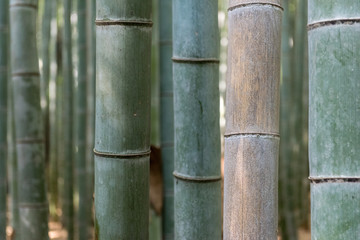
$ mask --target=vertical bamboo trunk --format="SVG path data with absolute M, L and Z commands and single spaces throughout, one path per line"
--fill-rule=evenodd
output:
M 9 21 L 9 17 L 8 0 L 2 0 L 0 3 L 0 239 L 6 239 L 6 201 L 7 197 L 6 190 L 6 184 L 7 178 L 6 174 L 7 164 L 7 102 L 7 92 L 8 88 L 7 86 L 9 69 L 8 58 L 8 42 L 9 34 L 8 36 L 9 27 L 8 25 Z
M 72 0 L 63 0 L 64 13 L 63 18 L 64 18 L 63 33 L 63 44 L 62 49 L 64 89 L 63 96 L 63 123 L 64 153 L 64 158 L 63 181 L 64 181 L 63 192 L 62 207 L 63 223 L 68 233 L 68 239 L 71 240 L 74 236 L 74 219 L 73 192 L 73 157 L 74 153 L 73 138 L 73 76 L 72 68 L 73 70 L 72 51 L 71 24 L 70 20 Z
M 87 54 L 87 17 L 86 10 L 87 0 L 78 0 L 78 27 L 77 25 L 78 33 L 78 81 L 76 118 L 77 124 L 76 144 L 77 148 L 76 155 L 76 180 L 78 188 L 79 200 L 77 224 L 79 237 L 78 240 L 88 240 L 88 222 L 89 224 L 87 213 L 90 212 L 86 209 L 91 207 L 87 193 L 87 183 L 86 160 L 86 112 L 87 88 Z
M 45 104 L 42 110 L 44 121 L 45 143 L 45 162 L 49 162 L 50 131 L 49 126 L 50 126 L 49 115 L 49 90 L 50 68 L 50 48 L 49 50 L 50 43 L 51 21 L 52 16 L 52 12 L 51 10 L 54 0 L 45 0 L 44 3 L 42 20 L 41 37 L 42 35 L 41 46 L 42 64 L 41 87 L 41 99 Z
M 16 148 L 15 137 L 16 139 L 15 132 L 14 115 L 13 92 L 12 94 L 13 88 L 12 83 L 10 80 L 8 83 L 8 154 L 8 167 L 9 171 L 8 172 L 9 190 L 11 201 L 11 221 L 10 225 L 12 226 L 15 235 L 13 240 L 17 240 L 21 239 L 20 232 L 20 223 L 18 203 L 18 182 L 17 175 L 18 177 L 17 170 L 18 169 L 17 162 Z
M 224 206 L 224 239 L 277 239 L 277 223 L 278 211 L 277 202 L 278 186 L 279 128 L 279 96 L 281 21 L 282 9 L 280 5 L 280 0 L 230 0 L 228 13 L 229 21 L 229 38 L 228 61 L 226 131 L 225 137 Z
M 50 51 L 50 64 L 49 89 L 49 128 L 50 130 L 49 139 L 49 200 L 50 216 L 53 220 L 57 220 L 58 196 L 58 172 L 57 163 L 58 165 L 57 157 L 59 149 L 57 148 L 58 144 L 58 136 L 56 106 L 57 96 L 56 91 L 58 90 L 56 85 L 58 73 L 58 67 L 56 63 L 57 59 L 57 35 L 58 31 L 57 22 L 57 0 L 52 0 L 50 11 L 52 12 L 51 16 L 51 36 L 49 49 Z M 51 85 L 54 88 L 50 88 Z M 51 89 L 54 92 L 50 92 Z
M 163 180 L 163 199 L 162 222 L 163 239 L 168 240 L 174 239 L 174 183 L 172 174 L 174 170 L 174 118 L 173 95 L 172 64 L 171 58 L 172 54 L 172 0 L 160 0 L 159 3 L 159 39 L 160 81 L 160 123 L 161 145 L 162 170 Z
M 47 224 L 48 206 L 46 198 L 44 156 L 44 133 L 40 102 L 40 88 L 39 71 L 36 42 L 36 29 L 37 1 L 11 0 L 10 3 L 11 31 L 11 44 L 12 74 L 15 118 L 16 136 L 18 163 L 18 177 L 19 209 L 21 226 L 20 233 L 23 239 L 32 240 L 48 239 L 48 228 Z
M 96 59 L 95 52 L 95 0 L 91 0 L 87 5 L 88 11 L 87 29 L 88 39 L 87 43 L 88 45 L 88 53 L 87 57 L 88 71 L 87 98 L 87 137 L 86 157 L 87 175 L 87 187 L 88 201 L 93 202 L 94 184 L 94 157 L 93 153 L 94 145 L 95 121 L 95 81 L 96 77 L 95 72 L 96 65 L 95 57 Z M 88 208 L 89 223 L 93 224 L 93 205 L 92 203 L 90 208 Z
M 359 162 L 360 150 L 360 94 L 360 40 L 360 2 L 356 0 L 341 1 L 331 0 L 326 1 L 316 0 L 309 0 L 308 11 L 309 69 L 309 97 L 310 101 L 309 112 L 309 146 L 311 193 L 311 230 L 312 239 L 359 239 L 360 199 L 360 166 Z
M 297 159 L 298 161 L 296 169 L 298 173 L 297 175 L 295 188 L 297 192 L 298 203 L 296 207 L 296 213 L 298 227 L 307 221 L 309 209 L 308 207 L 309 197 L 309 183 L 307 178 L 308 174 L 308 160 L 307 141 L 303 141 L 307 136 L 307 130 L 306 126 L 307 118 L 304 117 L 308 111 L 308 106 L 304 104 L 303 98 L 308 92 L 304 92 L 304 88 L 308 81 L 307 67 L 305 67 L 307 64 L 307 26 L 307 0 L 297 0 L 296 9 L 295 36 L 295 44 L 294 48 L 295 56 L 295 84 L 296 98 L 297 112 L 298 112 L 295 126 L 296 132 L 297 148 Z
M 175 182 L 174 218 L 175 224 L 175 239 L 221 239 L 221 184 L 220 159 L 219 98 L 218 80 L 219 74 L 218 64 L 219 46 L 219 34 L 217 17 L 218 3 L 214 0 L 209 1 L 173 0 L 173 62 L 174 100 L 175 154 L 174 170 Z
M 96 29 L 96 69 L 96 117 L 95 140 L 95 224 L 96 238 L 100 240 L 117 239 L 148 239 L 149 205 L 149 165 L 150 143 L 150 97 L 151 25 L 151 0 L 123 0 L 119 1 L 97 0 L 96 5 L 97 12 Z
M 291 137 L 293 126 L 292 122 L 293 112 L 293 102 L 292 93 L 294 82 L 294 52 L 289 40 L 293 38 L 292 30 L 293 26 L 291 18 L 290 4 L 290 0 L 282 0 L 282 4 L 284 11 L 282 21 L 281 62 L 282 76 L 281 86 L 280 119 L 280 129 L 281 139 L 280 143 L 279 176 L 279 219 L 281 235 L 284 240 L 297 239 L 297 232 L 293 207 L 294 199 L 296 189 L 292 181 L 296 176 L 296 175 L 292 166 L 295 166 L 293 156 Z

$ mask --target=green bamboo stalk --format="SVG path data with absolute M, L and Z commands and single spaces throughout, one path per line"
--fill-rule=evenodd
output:
M 72 51 L 71 24 L 70 20 L 72 0 L 63 0 L 63 7 L 64 11 L 63 16 L 64 21 L 63 30 L 63 44 L 62 48 L 63 70 L 62 72 L 64 81 L 63 86 L 64 86 L 63 99 L 63 126 L 62 126 L 64 142 L 64 159 L 63 182 L 64 180 L 62 205 L 63 223 L 68 233 L 68 239 L 70 240 L 74 238 L 74 226 L 73 185 L 73 157 L 74 153 L 73 138 L 73 89 L 73 75 L 72 68 L 73 70 Z
M 160 78 L 160 119 L 161 153 L 162 162 L 163 188 L 163 199 L 162 222 L 162 227 L 163 239 L 168 240 L 174 239 L 174 183 L 172 174 L 174 170 L 174 117 L 173 94 L 172 65 L 171 56 L 172 58 L 172 0 L 159 0 L 159 50 Z
M 50 132 L 49 141 L 49 151 L 50 149 L 49 158 L 49 204 L 50 216 L 54 221 L 58 220 L 57 212 L 58 204 L 58 172 L 57 165 L 58 167 L 57 157 L 59 149 L 57 148 L 58 144 L 57 115 L 56 102 L 57 97 L 56 93 L 57 89 L 56 85 L 58 72 L 58 67 L 56 63 L 57 59 L 57 35 L 58 31 L 57 22 L 57 1 L 52 1 L 50 12 L 52 10 L 51 28 L 50 51 L 50 60 L 51 66 L 55 66 L 50 68 L 49 89 L 49 126 Z M 54 92 L 50 92 L 50 86 L 56 87 Z
M 6 239 L 6 202 L 7 196 L 6 189 L 7 171 L 6 173 L 7 165 L 7 112 L 8 114 L 7 95 L 8 88 L 7 86 L 9 69 L 8 56 L 8 41 L 9 37 L 8 33 L 9 29 L 9 11 L 8 7 L 9 3 L 8 0 L 2 0 L 0 3 L 0 239 Z
M 297 229 L 295 219 L 294 210 L 295 194 L 296 188 L 294 181 L 297 175 L 293 167 L 297 164 L 294 160 L 293 147 L 293 137 L 292 137 L 294 125 L 292 120 L 295 113 L 293 108 L 294 104 L 293 98 L 294 82 L 294 50 L 290 43 L 290 42 L 293 37 L 293 28 L 292 13 L 290 10 L 290 1 L 286 0 L 282 0 L 282 4 L 284 11 L 282 21 L 282 34 L 281 51 L 282 55 L 281 60 L 282 77 L 280 93 L 281 93 L 280 112 L 280 132 L 281 136 L 280 147 L 280 153 L 279 164 L 280 168 L 279 179 L 279 207 L 281 235 L 284 240 L 293 239 L 297 239 Z M 294 90 L 299 91 L 300 89 Z
M 230 0 L 228 13 L 229 23 L 228 74 L 226 100 L 227 105 L 226 120 L 225 146 L 224 195 L 224 239 L 277 239 L 278 197 L 278 168 L 279 146 L 279 95 L 280 63 L 281 21 L 282 9 L 280 5 L 280 0 Z
M 309 76 L 309 150 L 311 193 L 311 230 L 312 239 L 355 239 L 359 238 L 360 200 L 360 166 L 359 162 L 360 150 L 360 107 L 360 78 L 360 2 L 356 0 L 337 1 L 333 0 L 309 0 L 308 10 Z
M 11 56 L 13 89 L 15 118 L 16 138 L 18 162 L 18 179 L 19 209 L 21 226 L 20 231 L 21 237 L 28 240 L 37 239 L 48 239 L 48 206 L 46 197 L 45 178 L 44 143 L 44 133 L 40 102 L 40 84 L 36 42 L 36 31 L 37 1 L 10 0 L 11 34 Z
M 78 20 L 77 24 L 78 34 L 78 81 L 76 119 L 77 123 L 76 128 L 76 144 L 77 148 L 76 155 L 76 179 L 79 197 L 79 202 L 77 218 L 78 236 L 78 240 L 88 240 L 88 230 L 89 222 L 87 213 L 89 213 L 88 208 L 91 208 L 87 193 L 88 188 L 87 183 L 86 160 L 86 127 L 87 117 L 86 113 L 87 99 L 87 78 L 88 80 L 87 63 L 87 21 L 87 0 L 78 0 L 77 5 L 78 3 Z
M 175 239 L 221 239 L 221 184 L 220 159 L 219 98 L 218 80 L 219 76 L 218 61 L 219 53 L 219 33 L 217 17 L 218 9 L 218 4 L 216 0 L 209 1 L 173 0 L 173 68 L 174 90 L 174 114 L 175 142 L 174 175 L 176 179 L 174 188 L 175 196 L 174 205 Z
M 96 239 L 102 240 L 115 239 L 148 239 L 149 235 L 149 161 L 150 139 L 150 101 L 151 21 L 151 0 L 123 0 L 119 1 L 97 0 L 96 5 L 97 12 L 96 29 L 96 70 L 96 92 L 95 163 L 95 222 Z
M 18 169 L 17 162 L 16 147 L 15 138 L 16 140 L 15 131 L 14 114 L 13 93 L 12 95 L 13 88 L 12 83 L 10 80 L 8 83 L 8 131 L 8 169 L 9 191 L 11 198 L 11 221 L 10 225 L 11 225 L 15 234 L 13 240 L 21 239 L 20 234 L 20 221 L 18 203 L 18 188 L 17 169 Z
M 87 187 L 88 201 L 93 203 L 94 183 L 94 158 L 93 154 L 94 144 L 95 122 L 95 81 L 96 77 L 95 72 L 96 64 L 95 47 L 95 0 L 91 0 L 87 5 L 88 11 L 87 31 L 88 37 L 88 42 L 87 40 L 88 48 L 88 61 L 88 73 L 87 96 L 87 135 L 86 159 L 87 173 L 87 181 L 88 185 Z M 93 226 L 93 204 L 91 204 L 91 208 L 88 208 L 89 212 L 88 214 L 89 218 L 89 222 L 90 226 Z
M 43 8 L 41 35 L 42 36 L 41 41 L 42 70 L 41 75 L 41 98 L 44 103 L 42 111 L 44 120 L 45 138 L 45 162 L 49 161 L 50 134 L 50 130 L 49 107 L 49 90 L 50 68 L 50 40 L 51 24 L 52 12 L 51 8 L 54 1 L 52 0 L 45 0 L 44 3 L 44 10 Z
M 296 63 L 294 67 L 295 71 L 295 82 L 294 86 L 295 92 L 294 97 L 296 108 L 295 107 L 297 113 L 294 126 L 295 131 L 296 145 L 295 149 L 297 162 L 296 173 L 296 183 L 294 187 L 297 193 L 295 195 L 298 200 L 296 207 L 296 222 L 298 227 L 306 222 L 308 214 L 309 186 L 308 178 L 308 160 L 307 143 L 303 140 L 307 131 L 304 125 L 305 125 L 307 120 L 303 117 L 308 110 L 308 106 L 304 106 L 303 95 L 308 94 L 303 91 L 305 85 L 308 80 L 308 74 L 306 74 L 307 56 L 306 52 L 307 34 L 307 0 L 297 0 L 296 7 L 295 37 L 294 52 L 294 62 Z

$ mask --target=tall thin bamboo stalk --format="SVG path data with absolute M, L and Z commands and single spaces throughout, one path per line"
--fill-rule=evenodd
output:
M 36 42 L 36 31 L 37 1 L 11 0 L 10 5 L 11 29 L 11 56 L 13 89 L 15 118 L 17 153 L 18 159 L 18 179 L 19 209 L 21 226 L 20 233 L 23 239 L 33 240 L 48 239 L 48 206 L 46 196 L 45 182 L 44 139 L 44 133 L 40 102 L 40 86 L 39 71 Z
M 100 240 L 117 239 L 148 239 L 149 205 L 149 164 L 150 142 L 150 97 L 151 25 L 151 0 L 123 0 L 119 1 L 97 0 L 96 5 L 97 12 L 96 29 L 96 70 L 96 117 L 95 140 L 95 198 L 96 238 Z
M 309 94 L 303 90 L 308 81 L 307 66 L 307 26 L 307 0 L 297 0 L 296 9 L 295 36 L 294 52 L 295 72 L 295 93 L 296 98 L 295 105 L 296 103 L 297 116 L 294 128 L 295 128 L 297 147 L 296 146 L 297 162 L 297 173 L 296 183 L 294 187 L 297 192 L 298 203 L 296 207 L 296 216 L 298 227 L 307 221 L 309 209 L 309 183 L 307 178 L 308 176 L 308 159 L 307 142 L 306 138 L 307 134 L 307 130 L 306 126 L 307 122 L 307 118 L 304 118 L 304 114 L 306 116 L 309 108 L 303 100 L 304 95 L 308 95 Z
M 293 108 L 294 102 L 293 102 L 294 76 L 294 50 L 290 43 L 293 38 L 292 29 L 294 28 L 292 18 L 292 13 L 290 10 L 290 5 L 291 1 L 287 0 L 282 0 L 282 4 L 284 11 L 282 21 L 281 61 L 282 77 L 280 93 L 281 91 L 280 114 L 280 129 L 281 139 L 280 144 L 279 173 L 279 215 L 281 235 L 284 240 L 297 239 L 297 231 L 293 206 L 295 194 L 294 193 L 297 189 L 292 181 L 297 177 L 293 167 L 296 163 L 293 158 L 292 143 L 292 130 L 294 126 L 292 119 L 294 113 Z M 301 89 L 296 90 L 300 91 Z
M 88 39 L 87 43 L 88 45 L 88 53 L 87 57 L 88 67 L 88 73 L 87 96 L 87 135 L 86 159 L 87 173 L 87 187 L 88 201 L 93 202 L 94 184 L 94 158 L 93 151 L 94 147 L 95 119 L 95 81 L 96 77 L 95 72 L 96 65 L 95 46 L 95 0 L 91 0 L 87 5 L 88 11 L 87 29 Z M 88 208 L 89 212 L 88 214 L 89 218 L 89 222 L 92 227 L 93 223 L 93 204 L 91 204 L 91 208 Z
M 49 125 L 50 127 L 49 110 L 49 90 L 50 68 L 50 35 L 51 31 L 52 5 L 54 2 L 54 0 L 48 1 L 44 1 L 44 6 L 42 19 L 41 24 L 42 22 L 41 34 L 42 38 L 41 39 L 41 51 L 42 61 L 41 84 L 41 96 L 42 100 L 45 104 L 42 110 L 44 120 L 45 138 L 45 161 L 48 162 L 49 160 L 50 132 Z
M 174 165 L 175 187 L 174 213 L 175 229 L 175 239 L 221 239 L 221 184 L 220 161 L 219 95 L 219 67 L 219 33 L 217 17 L 218 7 L 218 2 L 214 0 L 209 1 L 173 0 L 173 63 L 174 97 L 175 160 Z
M 58 134 L 57 113 L 56 104 L 58 95 L 56 91 L 58 90 L 56 84 L 58 75 L 57 56 L 57 36 L 58 32 L 57 19 L 57 0 L 53 0 L 52 2 L 50 11 L 52 11 L 51 18 L 51 36 L 49 49 L 50 51 L 50 64 L 49 89 L 49 143 L 49 203 L 50 217 L 54 220 L 58 219 L 57 213 L 58 203 L 58 160 L 57 156 L 60 149 L 56 146 L 58 146 Z M 54 92 L 50 92 L 51 90 Z
M 62 213 L 64 226 L 68 233 L 68 239 L 71 240 L 74 236 L 74 222 L 73 189 L 73 161 L 74 157 L 73 124 L 73 71 L 72 50 L 71 25 L 70 18 L 72 0 L 63 0 L 63 10 L 64 8 L 63 17 L 64 21 L 63 30 L 63 35 L 62 58 L 63 62 L 62 69 L 64 83 L 63 84 L 64 88 L 63 97 L 64 110 L 63 115 L 63 122 L 64 152 L 64 161 L 63 178 L 64 184 L 62 202 Z
M 279 90 L 280 68 L 281 19 L 282 11 L 279 0 L 230 0 L 228 13 L 229 21 L 229 36 L 228 63 L 226 128 L 225 139 L 224 206 L 224 239 L 277 239 L 277 225 L 278 209 L 277 204 L 278 186 L 279 128 Z
M 78 10 L 77 8 L 78 18 L 77 26 L 78 32 L 78 86 L 77 95 L 76 122 L 77 120 L 76 129 L 76 144 L 77 148 L 76 155 L 76 179 L 79 197 L 79 202 L 77 218 L 78 223 L 77 223 L 79 238 L 79 240 L 88 240 L 88 229 L 89 223 L 87 214 L 90 212 L 86 209 L 91 207 L 87 193 L 88 188 L 87 183 L 86 160 L 86 128 L 87 116 L 86 112 L 87 102 L 87 81 L 88 77 L 87 68 L 88 64 L 87 63 L 87 23 L 87 0 L 78 0 Z
M 174 170 L 174 117 L 173 94 L 172 63 L 171 59 L 172 55 L 172 0 L 159 0 L 159 46 L 160 76 L 160 127 L 162 168 L 163 182 L 163 199 L 162 222 L 163 239 L 169 240 L 174 238 L 174 183 L 172 174 Z
M 360 2 L 356 0 L 339 1 L 333 0 L 324 1 L 316 0 L 309 0 L 308 9 L 309 77 L 309 149 L 311 192 L 311 230 L 312 239 L 359 239 L 360 199 L 360 166 L 359 161 L 360 147 L 360 77 Z
M 8 156 L 8 174 L 9 188 L 11 207 L 11 221 L 10 225 L 11 225 L 15 234 L 13 240 L 21 239 L 20 232 L 20 221 L 18 203 L 18 182 L 17 175 L 18 177 L 17 170 L 18 170 L 17 161 L 16 147 L 15 138 L 16 140 L 15 131 L 14 115 L 13 92 L 13 88 L 12 83 L 10 80 L 8 83 Z
M 8 0 L 0 1 L 0 239 L 6 239 L 6 201 L 7 197 L 6 188 L 7 171 L 6 173 L 7 165 L 7 108 L 8 110 L 7 101 L 7 92 L 8 88 L 7 86 L 9 69 L 8 56 L 8 42 L 9 34 L 8 36 L 9 26 L 9 10 L 8 6 L 9 4 Z

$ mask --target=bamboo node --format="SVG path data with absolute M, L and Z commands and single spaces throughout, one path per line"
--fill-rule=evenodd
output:
M 136 20 L 96 20 L 95 23 L 95 25 L 100 26 L 117 25 L 131 26 L 146 27 L 152 27 L 153 23 L 152 21 Z
M 184 63 L 200 63 L 198 64 L 207 63 L 218 63 L 220 62 L 219 59 L 215 58 L 186 58 L 178 57 L 174 57 L 172 58 L 173 62 Z
M 312 184 L 330 183 L 337 183 L 354 182 L 360 182 L 360 177 L 310 177 L 308 178 Z
M 120 154 L 116 153 L 107 153 L 98 151 L 95 149 L 93 150 L 95 155 L 100 157 L 107 158 L 135 158 L 142 157 L 150 155 L 151 151 L 150 149 L 147 151 L 135 153 Z
M 221 176 L 192 176 L 176 172 L 175 170 L 173 173 L 173 175 L 174 177 L 181 180 L 193 182 L 212 182 L 219 181 L 221 180 Z
M 235 5 L 228 8 L 228 12 L 240 8 L 257 5 L 264 6 L 270 6 L 278 8 L 282 11 L 284 11 L 284 10 L 281 5 L 274 3 L 272 3 L 260 1 L 258 2 L 241 3 L 236 5 Z
M 339 19 L 329 20 L 317 22 L 312 23 L 307 26 L 308 31 L 310 31 L 317 28 L 326 26 L 339 25 L 352 25 L 358 23 L 360 23 L 360 18 L 356 18 L 352 19 L 351 18 L 349 19 Z
M 36 4 L 24 3 L 13 3 L 15 4 L 10 4 L 10 7 L 26 7 L 33 8 L 37 10 L 38 6 Z

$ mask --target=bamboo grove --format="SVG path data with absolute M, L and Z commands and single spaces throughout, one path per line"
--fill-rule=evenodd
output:
M 0 0 L 0 239 L 22 240 L 61 239 L 77 240 L 148 239 L 152 240 L 243 239 L 303 240 L 308 239 L 358 239 L 360 212 L 359 158 L 360 134 L 360 2 L 355 0 L 40 0 Z

